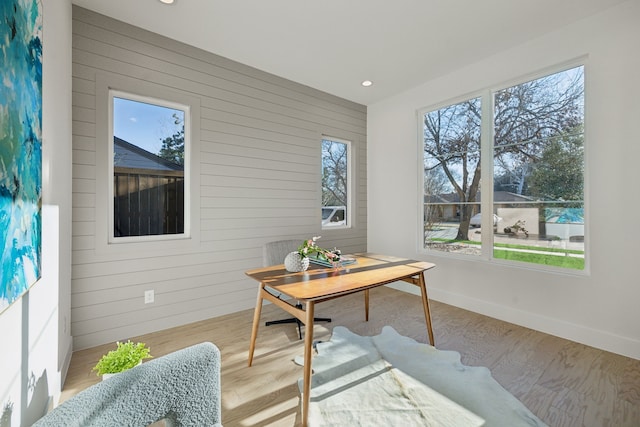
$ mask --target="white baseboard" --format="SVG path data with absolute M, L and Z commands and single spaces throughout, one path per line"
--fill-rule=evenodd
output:
M 61 381 L 60 382 L 60 390 L 54 395 L 51 403 L 52 407 L 56 407 L 60 404 L 61 392 L 64 387 L 68 371 L 73 353 L 73 337 L 70 338 L 69 344 L 66 350 L 64 359 L 62 364 L 60 368 Z
M 552 318 L 506 306 L 500 305 L 459 294 L 449 292 L 430 287 L 428 298 L 447 304 L 535 330 L 614 353 L 640 360 L 640 341 L 616 335 L 605 331 L 588 328 L 578 324 L 574 324 L 560 319 Z M 413 294 L 419 295 L 419 291 L 415 286 L 401 282 L 396 282 L 386 286 Z

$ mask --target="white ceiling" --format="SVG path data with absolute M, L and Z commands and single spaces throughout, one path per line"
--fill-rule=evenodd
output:
M 277 75 L 365 105 L 369 105 L 489 55 L 514 46 L 626 0 L 301 0 L 176 0 L 174 5 L 166 6 L 158 0 L 71 0 L 77 5 Z M 374 81 L 373 87 L 365 88 L 359 84 L 366 79 Z

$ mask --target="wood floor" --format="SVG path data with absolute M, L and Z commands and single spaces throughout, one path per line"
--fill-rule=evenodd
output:
M 488 367 L 497 381 L 518 398 L 533 412 L 550 426 L 627 427 L 640 427 L 640 361 L 613 354 L 432 301 L 431 305 L 436 346 L 440 349 L 455 350 L 461 353 L 463 364 Z M 222 420 L 224 427 L 245 426 L 299 426 L 299 396 L 296 382 L 302 375 L 302 368 L 293 363 L 292 358 L 303 353 L 303 341 L 298 339 L 295 325 L 260 326 L 253 367 L 246 367 L 253 309 L 131 339 L 146 342 L 156 357 L 202 341 L 212 341 L 222 352 Z M 361 335 L 378 335 L 384 325 L 390 325 L 400 333 L 422 342 L 428 342 L 420 297 L 382 287 L 371 290 L 370 322 L 364 322 L 363 296 L 358 294 L 326 302 L 316 307 L 316 316 L 333 317 L 333 323 L 315 325 L 315 340 L 329 340 L 332 326 L 342 325 Z M 112 344 L 74 352 L 62 396 L 63 401 L 99 380 L 91 370 L 101 355 L 116 345 Z M 263 308 L 262 322 L 287 317 L 276 306 L 268 305 Z

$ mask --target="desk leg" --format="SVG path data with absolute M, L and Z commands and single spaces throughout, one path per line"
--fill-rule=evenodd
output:
M 369 321 L 369 289 L 366 289 L 365 291 L 364 289 L 365 308 L 365 321 Z
M 310 301 L 306 302 L 305 321 L 305 335 L 303 376 L 302 415 L 302 423 L 303 427 L 307 426 L 310 398 L 312 363 L 312 352 L 314 321 L 314 302 Z
M 434 335 L 433 334 L 429 302 L 427 294 L 426 284 L 423 271 L 418 276 L 418 286 L 420 287 L 425 318 L 428 330 L 429 339 L 431 344 L 435 347 Z
M 253 321 L 251 338 L 248 359 L 248 366 L 250 367 L 252 364 L 255 347 L 257 336 L 263 300 L 262 294 L 264 286 L 261 282 L 258 291 L 257 300 L 254 312 L 254 316 Z

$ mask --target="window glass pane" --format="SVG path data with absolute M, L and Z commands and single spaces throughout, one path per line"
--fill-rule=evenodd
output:
M 349 207 L 348 191 L 349 143 L 346 141 L 341 141 L 333 139 L 322 139 L 322 227 L 347 227 L 347 210 Z
M 479 97 L 423 114 L 424 186 L 424 239 L 425 248 L 450 252 L 458 252 L 479 255 L 481 250 L 479 230 L 471 230 L 472 219 L 477 220 L 480 209 L 480 143 L 481 101 Z
M 185 125 L 186 109 L 150 103 L 127 98 L 113 96 L 113 103 L 113 219 L 113 237 L 123 237 L 182 234 L 185 230 Z
M 494 239 L 494 257 L 582 270 L 584 266 L 584 92 L 583 66 L 504 89 L 494 94 L 494 211 L 499 218 Z

